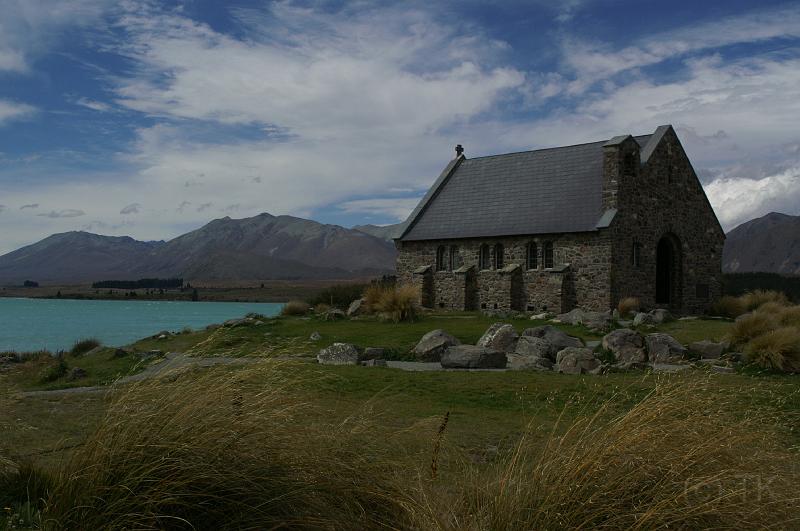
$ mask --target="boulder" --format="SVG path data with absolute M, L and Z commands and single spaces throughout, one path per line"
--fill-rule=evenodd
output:
M 337 308 L 333 308 L 328 310 L 321 315 L 321 318 L 326 321 L 332 321 L 337 320 L 344 319 L 346 316 L 345 312 Z
M 639 312 L 635 314 L 633 321 L 633 326 L 637 327 L 642 325 L 649 324 L 654 324 L 651 319 L 649 313 Z
M 364 353 L 363 355 L 364 359 L 370 359 L 379 360 L 384 358 L 385 353 L 385 349 L 380 347 L 368 347 L 364 349 Z
M 335 343 L 321 350 L 317 355 L 317 359 L 320 364 L 331 365 L 354 365 L 358 364 L 361 358 L 361 352 L 359 348 L 352 344 L 346 343 Z
M 442 353 L 449 347 L 460 345 L 460 341 L 443 330 L 439 329 L 427 333 L 424 335 L 414 349 L 415 356 L 418 360 L 431 362 L 440 361 Z
M 231 327 L 246 326 L 250 324 L 252 320 L 251 318 L 239 318 L 235 319 L 231 319 L 224 321 L 223 326 L 227 327 Z
M 386 360 L 378 359 L 368 359 L 366 360 L 361 362 L 361 365 L 368 367 L 385 367 L 388 365 L 387 364 Z
M 555 360 L 555 355 L 559 349 L 546 339 L 542 337 L 523 335 L 518 340 L 514 353 L 519 356 L 547 358 L 551 360 Z
M 362 311 L 364 301 L 363 297 L 362 299 L 357 299 L 352 302 L 349 306 L 347 312 L 347 316 L 351 317 L 359 315 Z
M 501 323 L 493 323 L 490 327 L 477 342 L 477 346 L 486 347 L 493 350 L 504 352 L 513 352 L 516 346 L 519 337 L 512 325 Z
M 645 341 L 650 362 L 659 364 L 668 363 L 673 363 L 683 359 L 687 351 L 687 349 L 671 336 L 664 333 L 653 333 L 645 336 Z
M 113 356 L 114 358 L 118 358 L 125 357 L 134 353 L 133 349 L 131 349 L 126 347 L 123 347 L 115 349 Z
M 531 315 L 530 320 L 545 320 L 549 318 L 550 314 L 546 313 L 543 313 Z
M 655 324 L 659 324 L 671 321 L 675 319 L 670 312 L 666 309 L 657 308 L 648 312 L 652 319 Z
M 314 331 L 310 334 L 309 339 L 312 341 L 318 341 L 322 339 L 322 338 L 321 334 L 317 331 Z
M 515 353 L 506 354 L 507 362 L 506 368 L 513 370 L 528 370 L 551 371 L 554 365 L 553 361 L 545 357 L 520 355 Z
M 611 323 L 611 311 L 602 312 L 590 311 L 586 311 L 576 308 L 568 312 L 557 316 L 557 321 L 564 323 L 576 325 L 583 325 L 588 328 L 599 329 L 606 329 L 610 327 Z
M 698 353 L 702 359 L 718 359 L 721 357 L 727 346 L 725 343 L 718 343 L 707 340 L 700 341 L 694 342 L 689 345 L 689 350 Z
M 70 372 L 68 379 L 72 381 L 85 378 L 88 376 L 87 372 L 83 369 L 79 367 L 73 367 Z
M 462 345 L 449 346 L 442 354 L 440 362 L 443 368 L 471 369 L 482 369 L 505 368 L 507 363 L 507 358 L 505 352 L 493 350 L 484 346 Z
M 627 363 L 638 363 L 645 362 L 647 358 L 644 339 L 639 333 L 629 329 L 619 329 L 611 332 L 602 338 L 602 348 L 613 353 L 618 362 Z
M 589 348 L 575 347 L 568 347 L 558 352 L 556 359 L 557 364 L 556 371 L 569 374 L 579 374 L 597 371 L 601 365 L 601 361 L 595 357 L 594 353 Z
M 554 348 L 552 356 L 558 351 L 568 347 L 583 347 L 582 341 L 578 338 L 570 336 L 559 329 L 550 325 L 529 328 L 523 331 L 522 336 L 542 338 L 549 342 Z

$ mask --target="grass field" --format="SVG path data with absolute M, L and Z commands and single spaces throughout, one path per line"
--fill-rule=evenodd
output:
M 465 342 L 473 344 L 495 319 L 473 314 L 431 314 L 414 323 L 389 323 L 370 320 L 327 321 L 299 317 L 269 319 L 263 324 L 176 334 L 162 340 L 148 338 L 133 345 L 134 349 L 190 352 L 197 356 L 225 356 L 257 358 L 251 366 L 196 370 L 177 379 L 144 385 L 110 386 L 108 392 L 25 396 L 26 391 L 54 389 L 78 385 L 63 378 L 44 383 L 41 376 L 54 361 L 41 357 L 0 374 L 0 470 L 3 458 L 49 470 L 65 470 L 98 449 L 96 437 L 128 422 L 119 413 L 149 410 L 160 396 L 176 395 L 158 409 L 160 415 L 178 414 L 169 409 L 185 400 L 181 410 L 209 434 L 232 423 L 230 412 L 213 421 L 217 407 L 229 407 L 230 400 L 254 406 L 238 423 L 252 422 L 258 437 L 287 437 L 289 447 L 308 446 L 309 456 L 299 451 L 298 462 L 322 452 L 314 446 L 333 433 L 347 432 L 334 446 L 364 445 L 358 462 L 367 457 L 388 466 L 388 451 L 402 471 L 402 488 L 392 496 L 403 499 L 404 527 L 451 529 L 472 528 L 440 506 L 422 508 L 425 495 L 450 499 L 453 512 L 465 502 L 470 514 L 481 514 L 485 523 L 513 511 L 494 505 L 504 498 L 494 494 L 477 505 L 480 492 L 497 487 L 486 484 L 525 444 L 526 452 L 545 451 L 555 433 L 572 433 L 568 427 L 598 414 L 598 440 L 608 441 L 607 427 L 633 413 L 641 423 L 652 390 L 671 385 L 694 389 L 663 415 L 677 420 L 672 428 L 683 432 L 661 442 L 664 452 L 682 452 L 691 461 L 689 445 L 702 445 L 697 438 L 735 441 L 738 432 L 767 437 L 769 441 L 744 453 L 769 455 L 774 444 L 774 462 L 787 473 L 800 470 L 800 389 L 794 376 L 748 372 L 717 376 L 698 369 L 675 375 L 657 375 L 637 372 L 576 376 L 534 372 L 441 372 L 415 373 L 377 367 L 320 366 L 311 359 L 319 348 L 338 341 L 386 348 L 391 358 L 405 359 L 422 334 L 441 327 Z M 66 360 L 67 365 L 84 368 L 89 375 L 79 385 L 105 385 L 116 377 L 142 369 L 136 356 L 113 358 L 111 349 Z M 701 339 L 723 339 L 732 322 L 700 319 L 663 324 L 658 327 L 685 343 Z M 220 387 L 221 400 L 212 399 L 213 378 L 232 378 L 244 387 L 232 394 Z M 270 424 L 273 415 L 298 408 L 303 412 L 285 425 Z M 430 473 L 431 465 L 451 484 L 419 482 L 413 478 Z M 562 326 L 567 332 L 587 340 L 600 338 L 581 327 Z M 703 458 L 732 468 L 734 456 L 712 454 Z M 512 320 L 518 331 L 543 323 L 527 320 Z M 176 426 L 149 419 L 148 423 L 167 433 Z M 258 402 L 279 387 L 283 391 L 267 405 Z M 142 441 L 156 456 L 165 443 Z M 449 498 L 462 487 L 478 497 Z M 283 433 L 297 422 L 310 432 Z M 514 529 L 498 521 L 481 528 Z M 639 441 L 652 454 L 658 441 Z M 656 458 L 672 463 L 670 456 L 648 456 L 641 466 Z M 358 528 L 359 519 L 350 515 L 352 525 L 327 528 Z M 686 426 L 691 420 L 699 428 L 693 436 Z M 308 339 L 315 330 L 323 337 L 317 342 Z M 717 520 L 698 519 L 692 523 L 714 524 Z M 36 524 L 36 513 L 22 519 Z M 515 522 L 533 522 L 517 514 Z M 331 464 L 313 464 L 324 471 Z M 746 420 L 748 428 L 735 428 Z M 503 474 L 516 474 L 510 467 Z

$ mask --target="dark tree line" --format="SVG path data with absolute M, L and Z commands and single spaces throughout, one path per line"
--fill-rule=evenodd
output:
M 784 292 L 793 302 L 800 302 L 800 276 L 784 276 L 773 273 L 747 273 L 723 274 L 723 290 L 725 295 L 739 296 L 746 292 L 758 289 L 765 290 L 772 290 Z
M 105 289 L 125 289 L 129 290 L 140 289 L 179 289 L 183 287 L 183 279 L 179 278 L 161 279 L 153 278 L 151 279 L 141 279 L 134 281 L 125 281 L 111 280 L 96 282 L 92 284 L 92 288 Z

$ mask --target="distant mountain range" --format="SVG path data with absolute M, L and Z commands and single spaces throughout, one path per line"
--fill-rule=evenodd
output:
M 141 242 L 129 237 L 103 236 L 85 232 L 69 232 L 54 235 L 0 257 L 0 284 L 15 285 L 27 280 L 50 284 L 90 282 L 104 280 L 128 280 L 151 277 L 180 277 L 191 280 L 345 279 L 377 275 L 393 271 L 397 251 L 392 242 L 364 231 L 288 216 L 274 216 L 265 213 L 251 218 L 241 219 L 222 218 L 212 221 L 201 228 L 168 241 Z
M 396 234 L 398 226 L 359 225 L 350 229 L 289 216 L 275 216 L 265 213 L 254 217 L 242 219 L 225 218 L 214 220 L 201 228 L 168 241 L 142 242 L 129 237 L 105 236 L 84 232 L 69 232 L 54 235 L 0 257 L 0 285 L 20 285 L 25 279 L 47 284 L 84 283 L 105 280 L 131 280 L 150 277 L 181 277 L 188 280 L 216 281 L 290 279 L 342 279 L 374 276 L 394 271 L 396 251 L 391 239 Z M 767 272 L 800 275 L 800 216 L 772 213 L 740 225 L 728 233 L 723 253 L 723 271 L 728 272 Z
M 762 217 L 743 223 L 728 233 L 723 253 L 723 271 L 730 273 L 755 272 L 769 272 L 787 275 L 800 275 L 800 216 L 794 216 L 773 212 Z

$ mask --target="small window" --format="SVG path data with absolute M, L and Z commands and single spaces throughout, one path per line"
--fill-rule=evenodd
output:
M 538 246 L 536 242 L 530 242 L 527 246 L 527 270 L 534 270 L 538 269 Z
M 436 270 L 441 271 L 445 270 L 445 246 L 438 246 L 436 254 Z
M 632 266 L 637 268 L 641 267 L 641 249 L 642 245 L 638 242 L 634 242 L 632 246 L 631 262 Z
M 710 296 L 709 284 L 699 283 L 696 286 L 696 297 L 701 300 L 708 301 Z
M 480 247 L 479 254 L 479 269 L 484 270 L 490 269 L 490 249 L 488 245 L 485 244 Z
M 554 263 L 553 242 L 549 241 L 544 243 L 543 257 L 544 263 L 545 268 L 549 269 L 554 267 Z
M 504 248 L 502 244 L 496 244 L 494 248 L 494 263 L 495 269 L 502 269 L 504 266 Z
M 459 249 L 457 246 L 451 246 L 449 249 L 449 270 L 454 271 L 461 266 L 460 260 Z

